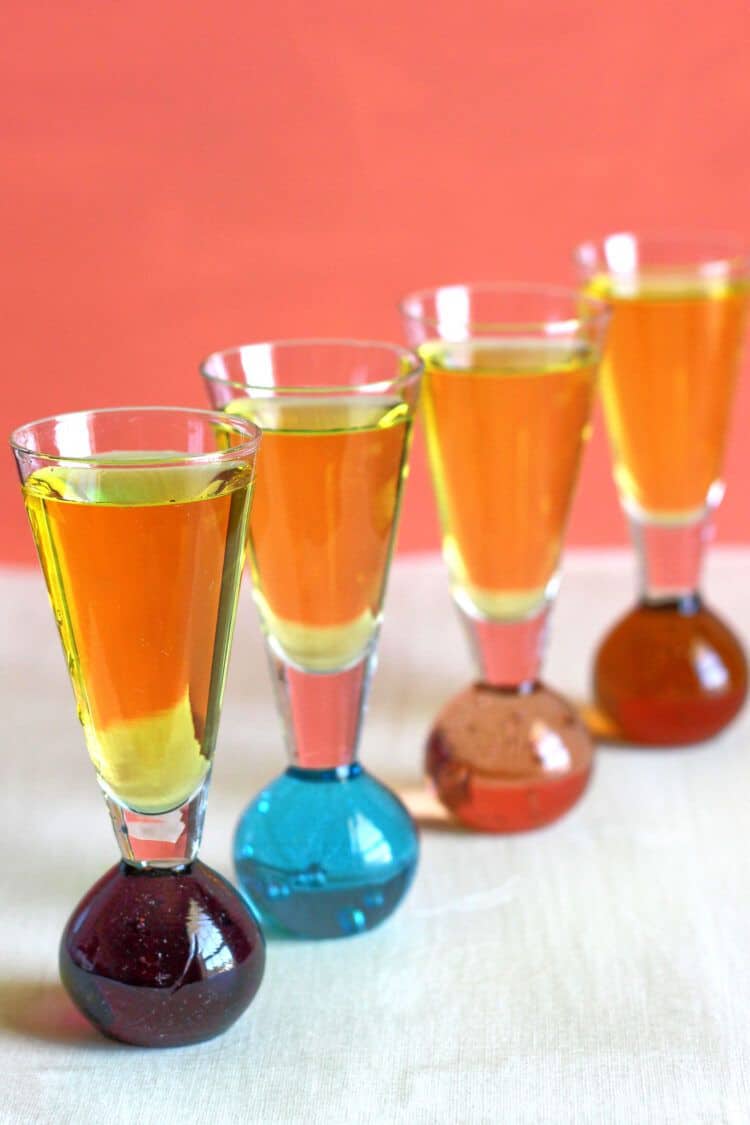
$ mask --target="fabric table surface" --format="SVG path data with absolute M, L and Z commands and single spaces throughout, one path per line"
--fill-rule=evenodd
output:
M 750 1113 L 750 709 L 712 743 L 686 750 L 600 749 L 591 788 L 575 810 L 546 830 L 509 837 L 472 834 L 451 824 L 424 788 L 421 775 L 423 738 L 440 704 L 472 677 L 467 647 L 450 604 L 442 562 L 428 556 L 396 560 L 391 578 L 375 685 L 364 732 L 361 760 L 402 795 L 421 825 L 422 855 L 416 881 L 402 908 L 379 929 L 354 939 L 322 942 L 269 941 L 266 976 L 253 1006 L 226 1035 L 201 1046 L 163 1051 L 123 1047 L 100 1037 L 77 1017 L 57 980 L 57 944 L 68 915 L 85 890 L 117 858 L 108 818 L 87 757 L 50 609 L 37 571 L 0 571 L 2 629 L 2 905 L 0 980 L 0 1121 L 14 1123 L 166 1125 L 195 1122 L 327 1125 L 399 1123 L 591 1123 L 597 1125 L 747 1123 Z M 283 768 L 284 758 L 257 621 L 244 589 L 210 796 L 202 857 L 229 877 L 233 823 L 251 795 Z M 570 552 L 549 646 L 545 679 L 577 701 L 585 699 L 595 641 L 632 599 L 635 563 L 627 552 Z M 713 549 L 705 585 L 711 601 L 747 640 L 750 622 L 750 549 Z

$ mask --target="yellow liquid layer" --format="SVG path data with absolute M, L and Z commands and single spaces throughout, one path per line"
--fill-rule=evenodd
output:
M 429 455 L 443 532 L 443 548 L 457 597 L 482 616 L 495 619 L 524 617 L 539 606 L 556 569 L 584 441 L 588 435 L 598 356 L 592 347 L 582 342 L 487 338 L 459 343 L 429 342 L 419 348 L 426 367 L 423 398 Z
M 251 419 L 264 429 L 250 531 L 250 554 L 255 596 L 265 628 L 285 658 L 310 671 L 329 671 L 350 664 L 363 654 L 379 622 L 410 438 L 411 422 L 409 405 L 392 396 L 370 395 L 311 396 L 290 394 L 269 399 L 238 399 L 227 405 L 227 412 Z
M 702 512 L 711 489 L 720 479 L 728 424 L 745 326 L 749 290 L 746 282 L 703 279 L 664 271 L 621 280 L 602 275 L 591 280 L 586 291 L 611 303 L 613 313 L 602 370 L 603 399 L 613 453 L 615 481 L 626 504 L 665 522 L 682 522 Z
M 180 805 L 194 793 L 208 773 L 213 752 L 243 556 L 242 541 L 252 478 L 248 466 L 226 463 L 219 468 L 198 466 L 151 469 L 132 465 L 97 469 L 40 469 L 24 483 L 24 497 L 78 703 L 90 755 L 104 788 L 125 806 L 143 813 L 163 812 Z

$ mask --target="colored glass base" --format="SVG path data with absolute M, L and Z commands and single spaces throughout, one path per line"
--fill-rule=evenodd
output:
M 138 1046 L 181 1046 L 206 1040 L 226 1030 L 244 1012 L 260 985 L 266 960 L 263 935 L 236 891 L 218 874 L 198 861 L 182 869 L 139 869 L 123 863 L 107 872 L 78 904 L 65 929 L 60 945 L 60 972 L 64 986 L 81 1012 L 106 1036 Z
M 730 629 L 695 596 L 655 603 L 642 602 L 615 625 L 600 646 L 595 659 L 594 686 L 597 703 L 616 728 L 617 738 L 644 745 L 684 745 L 704 740 L 718 733 L 739 712 L 747 692 L 747 662 L 741 646 Z
M 263 790 L 244 812 L 238 824 L 235 840 L 235 863 L 238 880 L 263 922 L 304 938 L 329 938 L 353 935 L 376 927 L 394 911 L 410 886 L 418 860 L 418 836 L 408 811 L 394 794 L 356 764 L 331 770 L 304 770 L 293 766 Z
M 593 748 L 588 735 L 575 710 L 560 696 L 540 684 L 519 690 L 495 687 L 479 681 L 452 699 L 439 715 L 427 741 L 426 770 L 443 804 L 466 826 L 485 831 L 511 833 L 540 827 L 557 819 L 577 802 L 587 785 L 592 769 Z

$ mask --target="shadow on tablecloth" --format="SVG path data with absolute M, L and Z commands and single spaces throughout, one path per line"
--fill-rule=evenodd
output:
M 82 1044 L 99 1050 L 110 1051 L 121 1050 L 122 1046 L 103 1038 L 84 1018 L 76 1009 L 59 983 L 16 980 L 0 981 L 0 1026 L 13 1034 L 26 1038 L 59 1043 Z

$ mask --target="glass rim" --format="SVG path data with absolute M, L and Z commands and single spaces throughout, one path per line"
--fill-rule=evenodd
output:
M 606 323 L 611 314 L 608 303 L 571 287 L 544 283 L 505 281 L 485 282 L 461 282 L 424 288 L 408 292 L 398 303 L 398 310 L 405 320 L 438 329 L 443 322 L 443 318 L 413 311 L 408 307 L 411 303 L 433 297 L 441 291 L 454 289 L 480 294 L 495 294 L 501 297 L 522 296 L 548 297 L 568 300 L 579 309 L 584 315 L 539 317 L 527 319 L 491 320 L 486 319 L 476 320 L 469 317 L 465 322 L 465 329 L 486 332 L 490 330 L 504 332 L 534 331 L 575 332 L 585 325 Z
M 199 364 L 199 372 L 204 379 L 232 388 L 262 392 L 268 397 L 287 395 L 343 394 L 360 392 L 373 393 L 383 393 L 415 380 L 423 373 L 424 366 L 417 352 L 405 346 L 387 341 L 379 340 L 339 337 L 294 337 L 255 341 L 216 350 L 208 354 Z M 248 380 L 240 381 L 208 371 L 208 365 L 214 360 L 241 355 L 243 351 L 258 348 L 270 348 L 288 350 L 321 347 L 356 351 L 375 350 L 392 355 L 400 361 L 405 360 L 409 362 L 409 369 L 395 374 L 390 378 L 347 384 L 301 384 L 293 386 L 273 385 L 254 383 Z
M 216 411 L 199 408 L 151 405 L 95 408 L 49 415 L 23 424 L 12 431 L 9 438 L 10 447 L 16 453 L 53 464 L 127 469 L 147 466 L 151 469 L 169 468 L 184 465 L 221 463 L 256 454 L 262 437 L 262 430 L 250 420 Z M 137 414 L 188 415 L 241 433 L 247 440 L 226 449 L 202 453 L 178 452 L 177 456 L 158 458 L 130 459 L 126 461 L 112 455 L 114 451 L 77 456 L 53 453 L 31 448 L 20 439 L 20 435 L 37 427 L 66 419 L 119 414 Z M 142 449 L 131 451 L 148 453 Z
M 630 238 L 638 245 L 667 246 L 687 251 L 695 249 L 695 254 L 686 261 L 670 260 L 669 254 L 657 263 L 650 263 L 642 266 L 636 265 L 634 270 L 613 271 L 604 263 L 604 272 L 611 275 L 615 272 L 622 274 L 638 272 L 642 269 L 694 269 L 720 265 L 750 273 L 750 240 L 741 237 L 737 232 L 716 230 L 705 231 L 633 229 L 624 228 L 607 231 L 597 236 L 582 239 L 573 246 L 573 258 L 580 265 L 582 253 L 593 248 L 599 254 L 610 239 L 620 237 Z M 716 252 L 709 250 L 713 246 Z

